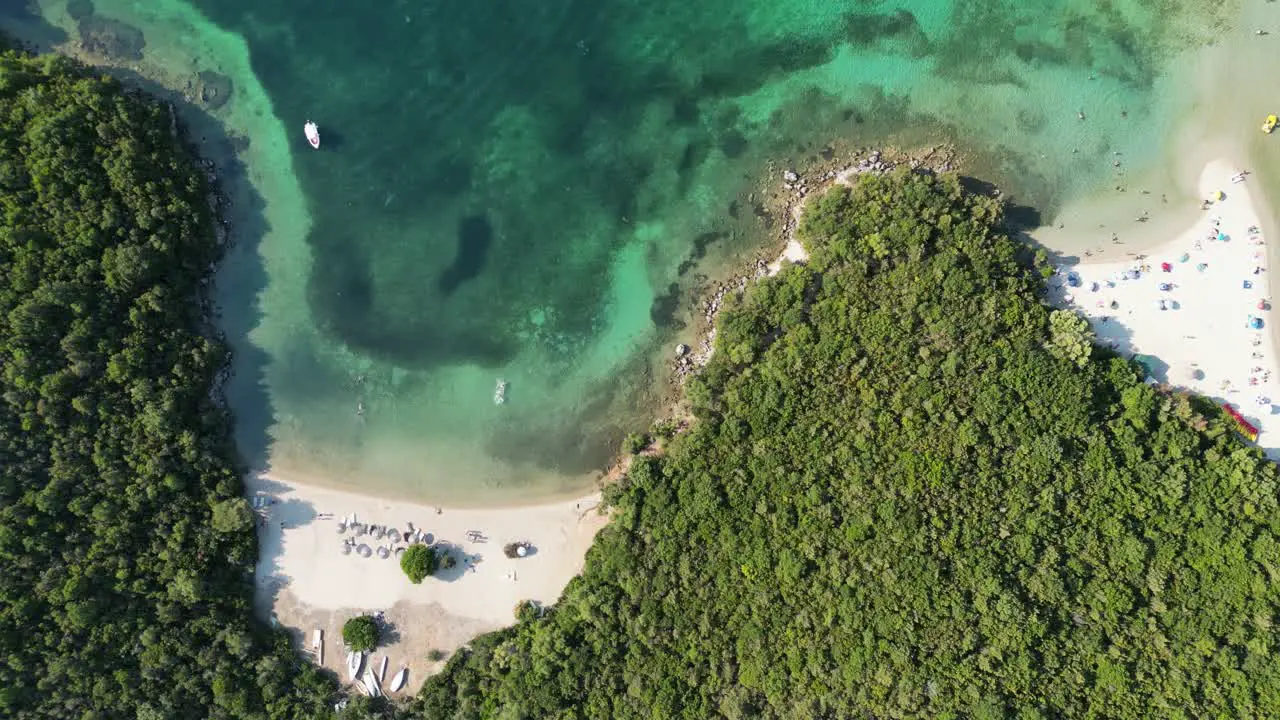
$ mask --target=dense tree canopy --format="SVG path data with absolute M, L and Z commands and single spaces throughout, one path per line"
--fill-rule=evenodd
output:
M 169 112 L 58 56 L 32 58 L 11 52 L 0 55 L 0 718 L 324 718 L 335 687 L 291 649 L 285 637 L 251 623 L 251 575 L 256 552 L 251 513 L 243 498 L 226 414 L 210 393 L 227 362 L 227 351 L 204 329 L 200 291 L 219 255 L 206 181 L 177 139 Z
M 1143 384 L 1135 367 L 1105 350 L 1081 347 L 1087 329 L 1041 303 L 1043 264 L 1001 230 L 1001 209 L 994 200 L 965 194 L 956 180 L 900 173 L 833 190 L 809 206 L 801 232 L 812 261 L 760 284 L 720 320 L 715 358 L 688 390 L 699 420 L 659 457 L 639 457 L 612 496 L 617 517 L 599 536 L 584 571 L 550 612 L 474 642 L 423 688 L 412 712 L 425 718 L 834 718 L 1265 717 L 1280 712 L 1280 665 L 1274 661 L 1280 605 L 1280 518 L 1275 467 L 1237 437 L 1211 402 Z

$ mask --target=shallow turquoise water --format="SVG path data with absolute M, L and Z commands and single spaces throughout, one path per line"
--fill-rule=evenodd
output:
M 1198 3 L 1085 2 L 710 0 L 700 3 L 620 0 L 311 2 L 304 7 L 284 0 L 99 0 L 96 13 L 137 24 L 157 53 L 180 15 L 183 34 L 233 37 L 246 50 L 253 77 L 234 77 L 237 87 L 260 86 L 265 100 L 257 114 L 277 119 L 287 140 L 267 164 L 302 190 L 296 213 L 273 225 L 259 263 L 230 262 L 221 284 L 259 295 L 248 334 L 239 335 L 241 371 L 231 393 L 247 435 L 267 431 L 273 468 L 446 501 L 516 499 L 574 488 L 611 453 L 622 431 L 642 425 L 659 371 L 649 358 L 679 322 L 667 295 L 689 285 L 698 257 L 717 263 L 760 242 L 757 222 L 740 208 L 767 161 L 798 163 L 837 137 L 864 144 L 892 137 L 956 139 L 977 153 L 977 167 L 1050 215 L 1056 203 L 1109 181 L 1115 152 L 1132 165 L 1157 155 L 1174 110 L 1185 99 L 1166 70 L 1174 51 L 1199 43 L 1222 19 Z M 306 149 L 300 129 L 306 118 L 319 122 L 326 143 L 320 153 Z M 509 381 L 509 402 L 499 408 L 490 399 L 499 376 Z M 226 57 L 181 58 L 231 73 Z M 48 0 L 45 14 L 66 23 L 62 2 Z M 265 273 L 261 289 L 240 283 L 249 270 Z

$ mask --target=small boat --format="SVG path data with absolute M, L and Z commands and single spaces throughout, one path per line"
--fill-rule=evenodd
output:
M 1274 114 L 1267 115 L 1261 128 L 1263 133 L 1271 134 L 1276 127 L 1278 122 L 1280 122 L 1280 117 Z
M 507 397 L 505 397 L 508 384 L 505 380 L 499 379 L 496 386 L 494 396 L 494 403 L 497 405 L 501 405 L 505 403 Z
M 378 678 L 380 682 L 385 682 L 385 677 L 388 665 L 388 657 L 384 656 L 381 661 L 380 668 Z
M 347 666 L 350 679 L 354 681 L 359 676 L 361 668 L 363 664 L 364 657 L 363 653 L 348 652 L 347 659 Z
M 324 657 L 323 632 L 320 628 L 313 631 L 312 646 L 316 653 L 318 662 L 319 664 L 323 665 Z
M 308 120 L 304 126 L 304 133 L 308 142 L 313 149 L 320 149 L 320 137 L 317 124 Z
M 380 697 L 382 693 L 377 677 L 370 666 L 361 678 L 368 694 L 371 697 Z
M 408 668 L 406 667 L 402 667 L 393 678 L 390 685 L 390 692 L 398 692 L 405 684 L 407 680 Z

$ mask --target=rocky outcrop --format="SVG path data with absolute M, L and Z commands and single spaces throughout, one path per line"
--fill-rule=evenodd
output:
M 211 71 L 203 71 L 198 74 L 197 81 L 197 96 L 200 102 L 210 109 L 219 109 L 230 100 L 233 87 L 231 79 L 227 76 Z
M 81 48 L 90 54 L 100 56 L 110 60 L 142 60 L 145 41 L 144 33 L 137 28 L 122 22 L 90 14 L 78 21 Z

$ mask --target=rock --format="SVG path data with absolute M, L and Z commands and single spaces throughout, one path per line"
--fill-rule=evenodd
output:
M 217 72 L 203 71 L 198 74 L 199 99 L 210 109 L 218 109 L 227 103 L 230 99 L 233 87 L 230 78 Z
M 688 345 L 682 343 L 677 345 L 675 350 L 677 358 L 682 358 L 688 353 L 690 349 Z
M 94 15 L 90 15 L 79 20 L 78 25 L 81 47 L 90 53 L 117 60 L 122 59 L 139 60 L 143 58 L 142 51 L 145 46 L 145 39 L 141 30 L 128 24 Z
M 93 14 L 95 9 L 92 0 L 68 0 L 66 6 L 66 10 L 69 16 L 74 20 L 78 21 Z
M 787 170 L 783 175 L 784 179 L 787 183 L 794 183 L 799 180 L 798 174 L 791 170 Z

